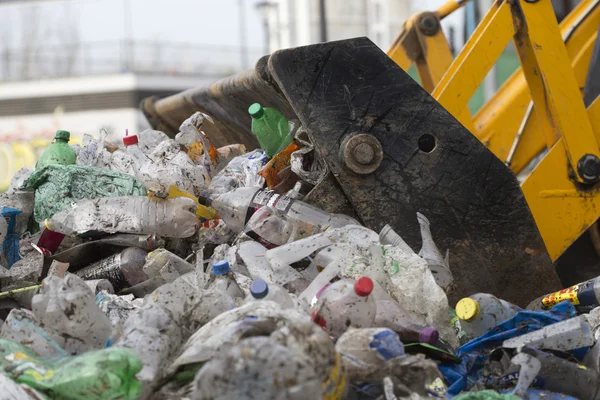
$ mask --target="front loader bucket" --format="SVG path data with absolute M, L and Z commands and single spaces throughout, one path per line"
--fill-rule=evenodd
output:
M 422 212 L 430 221 L 434 239 L 442 251 L 450 249 L 450 265 L 458 286 L 451 300 L 477 292 L 491 293 L 522 306 L 537 297 L 561 287 L 553 266 L 516 178 L 508 168 L 383 52 L 367 38 L 357 38 L 278 51 L 259 62 L 255 71 L 221 81 L 206 89 L 194 89 L 163 100 L 146 100 L 142 105 L 151 122 L 169 121 L 172 135 L 183 119 L 196 110 L 206 111 L 219 121 L 220 136 L 210 137 L 220 145 L 234 142 L 255 143 L 249 131 L 250 121 L 246 109 L 253 102 L 280 109 L 289 117 L 299 119 L 330 172 L 305 199 L 331 212 L 344 212 L 355 216 L 366 226 L 378 232 L 387 223 L 417 252 L 422 242 L 416 212 Z M 370 143 L 379 142 L 383 156 L 379 165 L 372 173 L 348 158 L 348 138 L 365 133 Z M 173 104 L 186 105 L 178 110 Z

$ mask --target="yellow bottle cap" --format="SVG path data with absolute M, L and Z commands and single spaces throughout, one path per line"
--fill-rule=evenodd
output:
M 462 320 L 470 321 L 478 316 L 480 312 L 480 306 L 477 301 L 470 298 L 462 298 L 457 304 L 455 310 L 458 317 Z

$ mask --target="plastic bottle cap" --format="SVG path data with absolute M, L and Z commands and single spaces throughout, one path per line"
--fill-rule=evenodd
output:
M 470 298 L 463 298 L 457 303 L 456 308 L 456 313 L 459 319 L 469 321 L 475 318 L 479 315 L 480 311 L 480 306 L 477 301 Z
M 256 119 L 262 117 L 263 113 L 264 115 L 264 110 L 262 106 L 258 103 L 254 103 L 249 107 L 248 111 L 251 117 Z
M 357 295 L 363 297 L 368 296 L 372 291 L 374 287 L 374 284 L 372 280 L 368 277 L 361 277 L 355 282 L 354 286 L 354 290 Z
M 222 260 L 213 264 L 212 270 L 215 275 L 223 275 L 228 273 L 231 271 L 229 263 L 227 260 Z
M 68 142 L 70 139 L 70 132 L 65 130 L 57 130 L 55 135 L 55 139 L 57 139 L 64 140 Z
M 419 335 L 419 341 L 422 343 L 426 343 L 432 345 L 434 345 L 438 342 L 439 338 L 439 334 L 438 330 L 432 327 L 426 327 L 421 330 L 421 331 Z
M 133 145 L 138 143 L 138 139 L 137 135 L 130 135 L 132 136 L 127 136 L 123 137 L 123 142 L 125 146 L 128 146 Z
M 252 296 L 256 299 L 261 299 L 267 296 L 269 289 L 268 290 L 268 285 L 265 281 L 261 279 L 257 279 L 252 282 L 250 288 L 250 292 Z

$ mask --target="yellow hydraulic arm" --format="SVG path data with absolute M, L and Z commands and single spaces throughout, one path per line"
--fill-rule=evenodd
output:
M 558 26 L 550 0 L 497 0 L 453 61 L 439 21 L 467 1 L 449 1 L 435 12 L 421 13 L 408 20 L 388 53 L 405 71 L 414 63 L 423 87 L 517 173 L 545 148 L 549 150 L 522 185 L 523 191 L 551 258 L 555 260 L 600 217 L 600 196 L 597 189 L 600 176 L 600 101 L 595 101 L 586 109 L 583 102 L 582 90 L 600 22 L 600 0 L 585 0 Z M 467 103 L 512 38 L 522 66 L 473 118 L 468 113 Z

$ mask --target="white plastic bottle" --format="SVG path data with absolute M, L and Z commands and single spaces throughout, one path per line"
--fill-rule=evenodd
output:
M 264 300 L 269 301 L 273 301 L 279 304 L 283 308 L 295 308 L 296 304 L 287 291 L 281 286 L 274 284 L 268 284 L 263 279 L 258 279 L 253 281 L 250 287 L 250 295 L 247 300 L 248 301 Z
M 191 199 L 184 197 L 171 198 L 163 200 L 140 196 L 128 196 L 124 197 L 108 197 L 79 201 L 74 207 L 60 211 L 51 218 L 45 221 L 45 228 L 68 235 L 84 233 L 90 231 L 99 231 L 109 233 L 123 232 L 121 233 L 156 234 L 162 237 L 168 237 L 183 238 L 192 236 L 196 230 L 196 203 Z
M 213 264 L 212 271 L 215 276 L 214 286 L 216 290 L 220 290 L 228 294 L 232 298 L 245 298 L 244 293 L 239 286 L 234 277 L 234 275 L 227 260 L 221 260 Z
M 490 294 L 482 293 L 478 293 L 469 297 L 461 299 L 456 306 L 456 313 L 461 322 L 461 326 L 469 338 L 473 338 L 482 335 L 492 329 L 499 324 L 515 316 L 521 309 L 514 305 L 498 298 Z
M 372 327 L 375 319 L 377 306 L 374 298 L 370 295 L 373 290 L 374 284 L 370 278 L 366 277 L 361 277 L 355 282 L 348 280 L 340 280 L 328 286 L 321 294 L 316 304 L 311 310 L 311 316 L 314 322 L 321 326 L 324 329 L 333 337 L 340 337 L 349 327 L 360 328 Z

